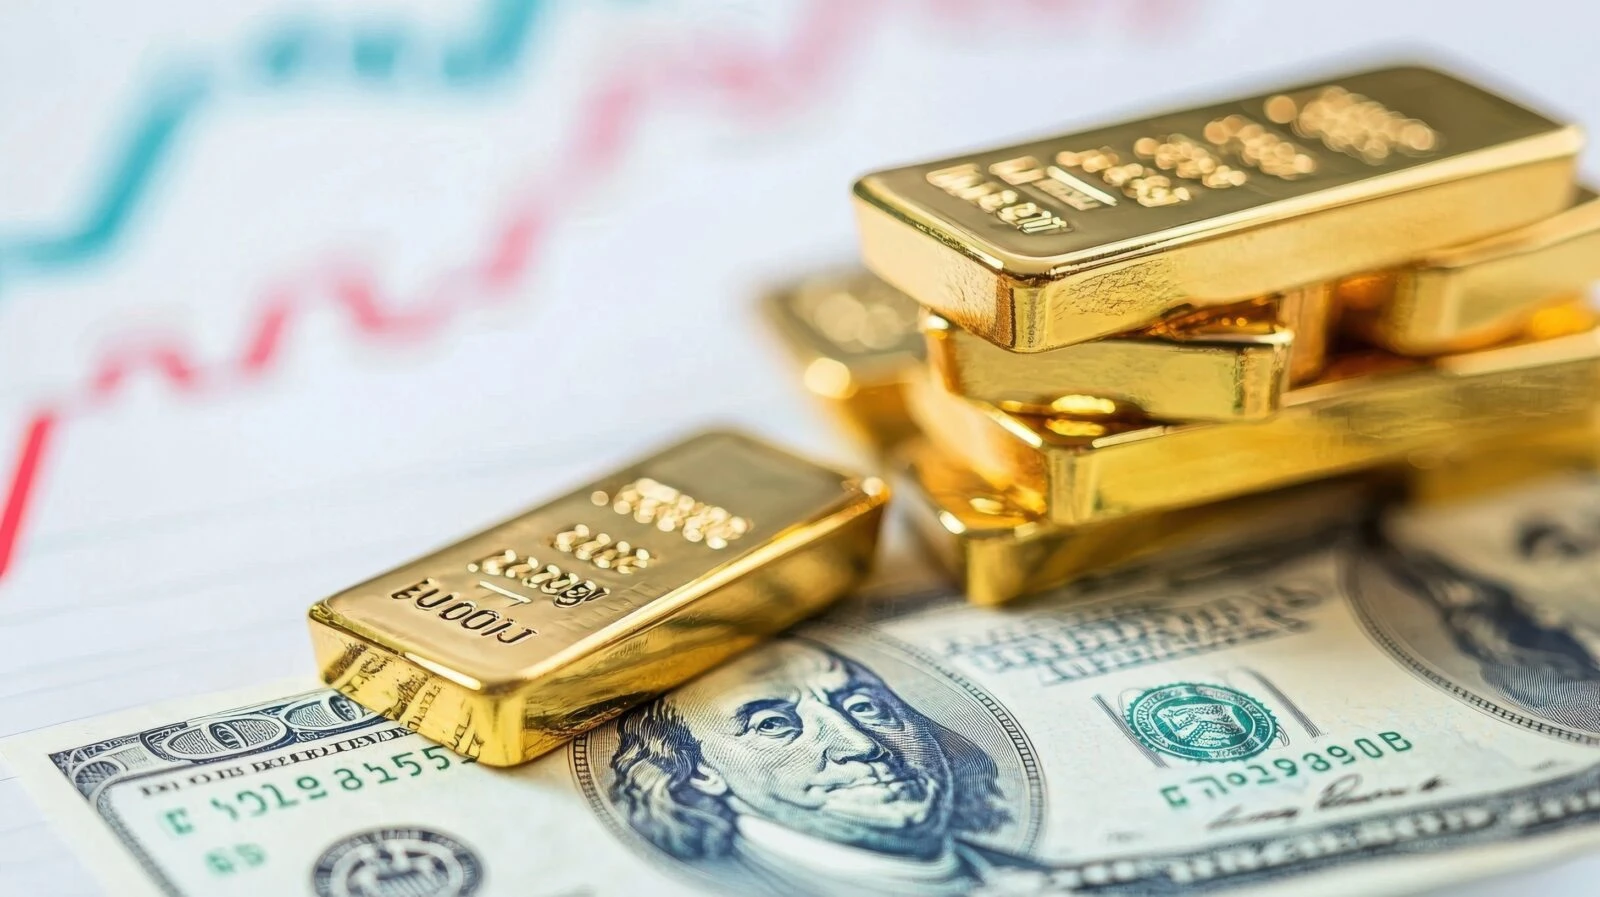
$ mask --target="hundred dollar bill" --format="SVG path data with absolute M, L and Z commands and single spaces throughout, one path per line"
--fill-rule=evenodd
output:
M 1483 502 L 1339 527 L 1308 544 L 1122 574 L 1006 609 L 973 608 L 941 589 L 862 597 L 525 767 L 499 771 L 473 764 L 327 690 L 153 711 L 31 735 L 4 745 L 6 756 L 114 894 L 460 897 L 471 895 L 1109 895 L 1244 892 L 1303 895 L 1402 893 L 1526 865 L 1600 842 L 1600 478 L 1576 475 Z

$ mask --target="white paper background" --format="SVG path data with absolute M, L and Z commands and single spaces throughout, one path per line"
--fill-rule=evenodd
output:
M 1592 64 L 1600 7 L 1565 3 L 1355 2 L 1316 6 L 1217 0 L 668 2 L 554 0 L 527 29 L 512 63 L 470 83 L 441 72 L 498 8 L 518 3 L 32 2 L 0 7 L 0 490 L 1 508 L 18 509 L 15 471 L 34 420 L 56 421 L 37 449 L 28 502 L 0 540 L 14 549 L 0 577 L 0 736 L 148 702 L 272 679 L 311 668 L 301 612 L 314 599 L 703 423 L 729 420 L 838 459 L 851 451 L 808 403 L 751 309 L 760 285 L 851 255 L 847 184 L 865 169 L 1205 96 L 1287 75 L 1419 52 L 1469 69 L 1558 115 L 1600 125 L 1600 84 Z M 88 875 L 0 767 L 0 894 L 94 894 Z M 120 175 L 132 138 L 185 85 L 205 87 L 141 177 Z M 539 231 L 500 290 L 457 289 L 439 300 L 439 284 L 471 282 L 519 214 Z M 1600 858 L 1453 892 L 1589 894 Z M 306 53 L 298 70 L 274 81 L 260 62 L 273 36 L 299 34 Z M 413 326 L 354 324 L 356 307 L 427 317 Z M 400 45 L 391 68 L 355 46 Z M 275 313 L 283 325 L 265 352 L 258 341 Z M 130 184 L 121 213 L 98 214 Z

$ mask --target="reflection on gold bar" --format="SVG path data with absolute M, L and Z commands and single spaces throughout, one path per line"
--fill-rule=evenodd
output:
M 1023 417 L 951 394 L 931 380 L 915 382 L 910 395 L 913 418 L 942 450 L 962 460 L 995 487 L 1007 490 L 1023 506 L 1060 524 L 1082 525 L 1137 513 L 1191 505 L 1385 463 L 1451 444 L 1465 433 L 1483 437 L 1536 424 L 1555 424 L 1588 416 L 1600 395 L 1600 335 L 1593 331 L 1537 342 L 1527 342 L 1423 363 L 1381 356 L 1346 360 L 1320 382 L 1287 394 L 1277 415 L 1265 421 L 1161 426 L 1060 417 Z
M 932 365 L 949 391 L 1020 413 L 1113 414 L 1126 409 L 1152 419 L 1172 421 L 1217 421 L 1259 419 L 1275 412 L 1288 382 L 1293 334 L 1276 323 L 1277 308 L 1264 302 L 1241 308 L 1237 314 L 1225 317 L 1215 315 L 1190 327 L 1155 334 L 1103 339 L 1028 355 L 1007 351 L 931 312 L 923 316 L 922 327 Z
M 922 369 L 924 343 L 917 329 L 918 307 L 911 299 L 860 268 L 820 272 L 773 291 L 766 297 L 765 312 L 788 348 L 803 364 L 803 381 L 808 391 L 824 401 L 847 431 L 862 437 L 878 449 L 887 450 L 916 431 L 906 412 L 903 392 L 906 379 Z
M 1542 221 L 1505 233 L 1441 251 L 1398 271 L 1353 278 L 1338 285 L 1338 295 L 1345 308 L 1345 325 L 1364 339 L 1402 354 L 1425 355 L 1471 350 L 1515 336 L 1535 310 L 1563 301 L 1600 278 L 1600 197 L 1586 188 L 1569 208 Z
M 1290 361 L 1290 380 L 1295 386 L 1314 381 L 1324 370 L 1340 312 L 1332 286 L 1326 283 L 1296 289 L 1280 294 L 1275 303 L 1279 312 L 1279 321 L 1293 333 L 1293 344 Z
M 1427 253 L 1533 223 L 1568 206 L 1580 132 L 1448 75 L 1422 68 L 1400 67 L 1361 73 L 1272 93 L 869 175 L 854 187 L 865 264 L 885 279 L 964 328 L 1016 351 L 1035 352 L 1141 328 L 1174 310 L 1234 302 L 1400 265 Z
M 1520 337 L 1527 340 L 1545 340 L 1584 332 L 1600 326 L 1600 314 L 1585 298 L 1570 299 L 1562 304 L 1542 308 L 1532 313 L 1526 321 Z
M 352 699 L 460 753 L 498 767 L 524 762 L 824 607 L 863 578 L 873 555 L 887 490 L 879 480 L 839 474 L 737 433 L 710 432 L 677 444 L 540 507 L 318 603 L 309 611 L 314 646 L 323 679 Z
M 1372 482 L 1344 480 L 1243 497 L 1204 506 L 1132 516 L 1077 528 L 1045 522 L 924 441 L 916 440 L 902 450 L 896 500 L 924 542 L 972 602 L 988 606 L 1066 584 L 1084 576 L 1112 571 L 1157 556 L 1175 558 L 1244 545 L 1259 547 L 1305 537 L 1325 529 L 1342 517 L 1351 517 L 1376 497 Z
M 1600 470 L 1600 405 L 1588 419 L 1553 428 L 1538 428 L 1490 439 L 1464 438 L 1460 443 L 1436 452 L 1418 453 L 1408 458 L 1407 497 L 1414 504 L 1439 504 L 1467 500 L 1532 480 L 1569 472 Z

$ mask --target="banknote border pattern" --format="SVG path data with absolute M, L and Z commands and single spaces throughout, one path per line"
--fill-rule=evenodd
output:
M 1394 661 L 1426 682 L 1479 711 L 1535 733 L 1586 746 L 1600 746 L 1600 737 L 1582 734 L 1518 712 L 1453 682 L 1416 657 L 1387 632 L 1372 610 L 1373 605 L 1361 584 L 1358 570 L 1361 560 L 1359 552 L 1346 547 L 1341 552 L 1339 567 L 1339 585 L 1346 591 L 1355 616 L 1364 630 Z
M 1273 881 L 1311 875 L 1347 862 L 1392 860 L 1460 851 L 1476 844 L 1508 843 L 1518 838 L 1543 837 L 1576 827 L 1600 824 L 1600 763 L 1548 782 L 1372 815 L 1279 835 L 1246 838 L 1182 852 L 1172 852 L 1145 857 L 1108 857 L 1100 861 L 1053 866 L 1053 871 L 1089 878 L 1088 870 L 1097 869 L 1100 876 L 1121 866 L 1135 874 L 1101 884 L 1077 884 L 1071 893 L 1136 897 L 1173 897 L 1267 884 Z M 1274 845 L 1359 842 L 1362 831 L 1371 831 L 1387 822 L 1465 812 L 1479 810 L 1487 822 L 1462 832 L 1423 833 L 1407 840 L 1353 847 L 1287 861 L 1269 867 L 1197 878 L 1171 874 L 1174 868 L 1204 862 L 1216 867 L 1215 857 L 1268 854 Z M 1523 826 L 1512 820 L 1514 805 L 1543 804 L 1586 795 L 1592 805 L 1551 820 L 1539 820 Z M 1600 841 L 1600 832 L 1595 832 L 1589 842 Z M 1502 872 L 1516 867 L 1509 863 Z
M 186 897 L 186 892 L 178 888 L 153 859 L 108 802 L 113 788 L 153 777 L 170 774 L 179 769 L 197 769 L 237 762 L 242 757 L 284 749 L 287 745 L 279 743 L 208 761 L 179 761 L 179 765 L 133 774 L 97 788 L 93 796 L 80 793 L 86 803 L 90 804 L 112 833 L 149 877 L 154 886 L 172 897 Z M 70 777 L 71 765 L 63 763 L 63 758 L 85 751 L 111 748 L 134 742 L 143 742 L 146 736 L 181 728 L 201 719 L 211 722 L 225 721 L 229 718 L 259 714 L 262 709 L 293 706 L 307 698 L 324 695 L 329 689 L 312 689 L 280 698 L 261 701 L 176 722 L 163 724 L 131 733 L 101 739 L 93 743 L 48 753 L 49 759 L 73 788 L 78 790 Z M 404 734 L 415 734 L 403 726 L 369 711 L 367 715 L 341 731 L 341 735 L 385 723 L 393 727 L 379 732 L 399 731 Z

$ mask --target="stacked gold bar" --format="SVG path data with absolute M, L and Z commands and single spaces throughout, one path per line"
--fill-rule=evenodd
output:
M 1389 68 L 1201 108 L 868 175 L 854 189 L 866 267 L 918 305 L 927 364 L 905 353 L 869 379 L 904 398 L 905 416 L 868 419 L 880 443 L 899 442 L 906 504 L 974 601 L 998 603 L 1206 531 L 1260 527 L 1281 531 L 1321 517 L 1318 490 L 1265 492 L 1360 471 L 1427 468 L 1436 459 L 1471 454 L 1526 456 L 1537 446 L 1592 458 L 1600 374 L 1600 335 L 1581 291 L 1600 275 L 1600 200 L 1574 183 L 1580 132 L 1451 76 L 1423 68 Z M 773 308 L 792 322 L 806 317 L 793 298 L 808 289 L 888 303 L 884 286 L 858 274 L 779 294 Z M 832 369 L 849 392 L 868 368 L 858 358 Z M 811 329 L 842 331 L 812 308 Z

